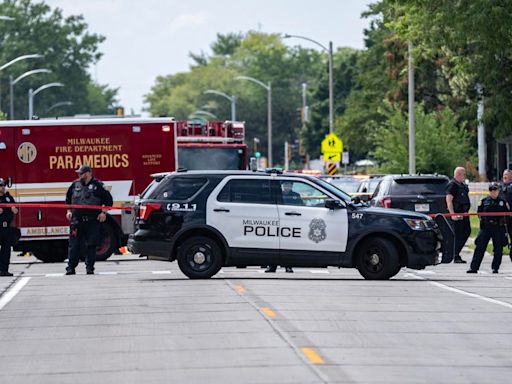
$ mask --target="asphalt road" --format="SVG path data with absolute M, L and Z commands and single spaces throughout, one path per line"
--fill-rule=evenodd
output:
M 184 277 L 174 263 L 155 262 L 135 257 L 117 256 L 111 261 L 97 264 L 97 275 L 87 276 L 82 264 L 76 276 L 63 276 L 65 264 L 44 264 L 13 256 L 15 278 L 0 278 L 0 380 L 1 384 L 16 383 L 351 383 L 505 383 L 512 381 L 512 264 L 507 255 L 499 275 L 490 274 L 490 258 L 486 257 L 481 274 L 466 275 L 467 265 L 453 264 L 434 267 L 421 271 L 403 270 L 391 281 L 364 281 L 355 270 L 323 269 L 296 269 L 294 274 L 287 274 L 280 268 L 276 274 L 266 274 L 259 268 L 238 269 L 226 268 L 212 280 L 192 281 Z

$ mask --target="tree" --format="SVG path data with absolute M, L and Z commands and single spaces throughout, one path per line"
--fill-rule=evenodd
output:
M 61 111 L 70 114 L 80 113 L 103 114 L 111 112 L 116 102 L 117 90 L 104 85 L 94 84 L 88 72 L 89 66 L 99 60 L 101 54 L 98 50 L 99 44 L 104 41 L 104 37 L 87 31 L 87 25 L 82 16 L 63 17 L 61 9 L 51 9 L 48 5 L 28 0 L 4 0 L 0 5 L 0 14 L 12 16 L 14 20 L 0 23 L 1 48 L 0 55 L 0 62 L 5 63 L 20 55 L 34 53 L 45 54 L 43 59 L 21 61 L 0 73 L 0 81 L 6 85 L 9 74 L 16 77 L 28 70 L 38 68 L 49 68 L 53 73 L 33 75 L 22 80 L 15 86 L 15 108 L 16 118 L 27 116 L 27 92 L 29 88 L 37 89 L 42 84 L 56 81 L 64 83 L 66 87 L 50 89 L 44 92 L 44 97 L 35 97 L 35 114 L 40 115 L 53 104 L 63 101 L 70 101 L 74 103 Z M 0 109 L 6 111 L 10 109 L 7 102 L 8 87 L 3 86 L 1 90 L 2 102 Z
M 449 175 L 456 166 L 465 166 L 467 162 L 474 161 L 475 151 L 471 143 L 471 136 L 465 131 L 464 123 L 460 125 L 458 116 L 448 108 L 435 112 L 425 113 L 423 104 L 418 104 L 416 108 L 416 168 L 419 173 L 439 173 Z M 373 154 L 380 164 L 382 171 L 392 173 L 408 173 L 408 117 L 398 106 L 387 103 L 379 112 L 383 117 L 383 125 L 375 131 L 373 139 L 375 146 Z

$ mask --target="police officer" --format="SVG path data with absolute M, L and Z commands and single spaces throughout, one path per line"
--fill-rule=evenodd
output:
M 500 197 L 506 201 L 511 208 L 512 206 L 512 171 L 506 168 L 503 173 L 502 182 L 500 186 L 501 188 Z M 509 239 L 512 239 L 512 217 L 509 215 L 506 219 L 506 223 Z M 512 261 L 512 253 L 510 256 Z
M 107 209 L 95 209 L 79 208 L 68 210 L 66 216 L 70 223 L 70 233 L 68 255 L 68 265 L 66 271 L 66 275 L 75 275 L 75 269 L 79 262 L 81 249 L 86 249 L 85 261 L 87 274 L 94 274 L 94 268 L 96 248 L 101 239 L 101 223 L 105 222 L 107 215 Z M 66 197 L 66 204 L 101 206 L 112 206 L 113 202 L 111 194 L 104 188 L 103 183 L 93 177 L 91 167 L 87 165 L 83 165 L 76 171 L 80 177 L 72 183 L 67 192 Z
M 457 167 L 454 171 L 454 177 L 447 186 L 446 193 L 446 202 L 449 213 L 453 214 L 458 213 L 466 213 L 470 210 L 469 189 L 465 183 L 466 175 L 465 167 Z M 455 234 L 455 252 L 454 263 L 466 263 L 466 261 L 461 258 L 460 254 L 471 232 L 470 222 L 468 216 L 451 216 L 450 218 Z
M 6 207 L 0 208 L 0 276 L 13 276 L 13 273 L 8 272 L 10 260 L 11 248 L 14 242 L 14 236 L 12 224 L 14 215 L 18 213 L 18 209 L 15 207 Z M 6 190 L 6 184 L 4 180 L 0 178 L 0 204 L 11 204 L 15 203 L 14 198 Z
M 506 217 L 502 216 L 480 216 L 480 230 L 475 241 L 476 248 L 471 263 L 470 268 L 466 273 L 477 273 L 480 266 L 490 239 L 492 238 L 494 255 L 492 263 L 492 272 L 497 274 L 502 260 L 503 248 L 508 242 L 506 235 L 506 230 L 505 225 Z M 478 209 L 478 213 L 509 212 L 510 209 L 506 201 L 500 195 L 500 188 L 499 184 L 494 182 L 489 185 L 489 195 L 481 200 Z

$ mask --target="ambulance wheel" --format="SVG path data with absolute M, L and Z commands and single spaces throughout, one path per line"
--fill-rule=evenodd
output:
M 102 227 L 102 234 L 101 241 L 100 245 L 96 247 L 96 261 L 105 261 L 115 252 L 116 248 L 117 241 L 115 232 L 111 225 L 105 223 Z
M 365 279 L 372 280 L 385 280 L 389 279 L 398 273 L 400 269 L 399 256 L 396 246 L 390 241 L 386 239 L 378 237 L 375 237 L 364 240 L 357 253 L 356 265 L 359 272 Z
M 211 238 L 204 236 L 195 236 L 186 240 L 179 246 L 177 259 L 179 267 L 183 274 L 184 274 L 191 279 L 206 279 L 211 277 L 217 273 L 222 266 L 222 253 L 218 244 Z

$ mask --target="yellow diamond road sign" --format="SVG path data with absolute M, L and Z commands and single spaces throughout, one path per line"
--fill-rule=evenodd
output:
M 343 143 L 341 139 L 336 135 L 334 133 L 330 133 L 330 134 L 326 136 L 324 140 L 321 143 L 321 152 L 325 154 L 326 153 L 341 153 L 343 150 Z
M 340 162 L 341 160 L 341 153 L 337 152 L 328 152 L 323 154 L 324 162 L 333 163 Z

